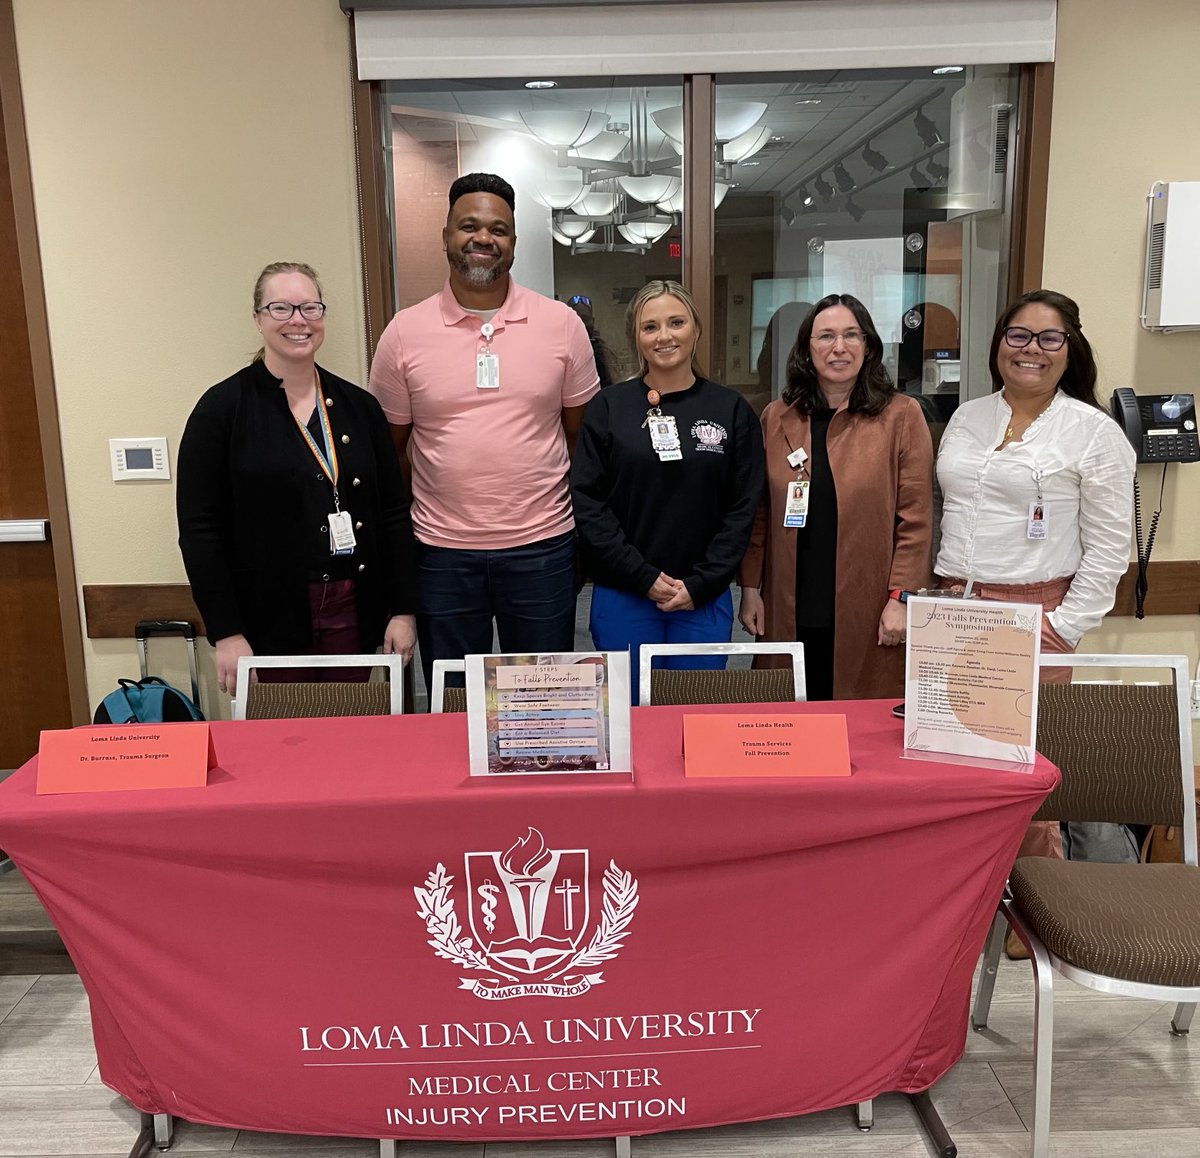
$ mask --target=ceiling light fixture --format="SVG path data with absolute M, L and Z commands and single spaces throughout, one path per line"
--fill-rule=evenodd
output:
M 923 109 L 918 108 L 914 117 L 914 126 L 925 148 L 929 149 L 945 143 L 939 133 L 936 124 L 924 114 Z
M 862 159 L 873 171 L 881 173 L 887 171 L 890 166 L 886 158 L 868 142 L 864 147 L 861 154 Z
M 530 90 L 543 90 L 552 89 L 558 87 L 558 82 L 547 79 L 542 79 L 538 80 L 532 80 L 525 82 L 524 87 Z
M 816 106 L 822 103 L 820 99 L 816 98 L 808 98 L 804 99 L 794 101 L 795 106 Z
M 964 71 L 964 66 L 956 65 L 947 65 L 932 68 L 932 74 L 938 76 L 956 74 Z
M 832 173 L 839 191 L 843 193 L 848 193 L 852 191 L 857 187 L 855 181 L 846 168 L 843 162 L 839 161 L 833 168 Z

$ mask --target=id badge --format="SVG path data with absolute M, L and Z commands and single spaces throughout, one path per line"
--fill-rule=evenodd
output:
M 785 528 L 802 528 L 806 526 L 809 497 L 810 482 L 806 480 L 799 480 L 788 484 L 783 523 Z
M 476 386 L 480 389 L 499 389 L 500 381 L 498 356 L 490 351 L 484 351 L 477 354 L 476 365 Z
M 661 461 L 676 461 L 682 459 L 681 447 L 675 416 L 654 417 L 649 421 L 649 428 L 652 448 L 656 453 Z
M 1043 502 L 1035 500 L 1030 503 L 1027 524 L 1027 538 L 1031 540 L 1042 540 L 1046 538 L 1047 532 L 1047 521 L 1045 517 L 1045 507 Z
M 330 513 L 327 517 L 329 530 L 331 555 L 338 556 L 343 556 L 352 554 L 356 546 L 356 541 L 351 516 L 348 511 Z

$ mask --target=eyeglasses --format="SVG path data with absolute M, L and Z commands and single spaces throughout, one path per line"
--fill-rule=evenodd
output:
M 279 321 L 289 321 L 293 316 L 298 311 L 303 319 L 313 321 L 321 319 L 326 309 L 326 305 L 322 302 L 306 302 L 295 305 L 287 302 L 275 301 L 258 308 L 255 313 L 268 313 L 272 319 Z
M 847 346 L 855 346 L 863 344 L 865 340 L 865 336 L 863 332 L 856 330 L 849 330 L 841 334 L 837 334 L 830 332 L 824 332 L 813 336 L 812 341 L 817 345 L 823 347 L 831 347 L 840 340 Z
M 572 306 L 580 304 L 584 305 L 591 306 L 591 300 L 589 296 L 576 294 L 570 297 L 568 300 L 567 304 Z
M 1004 330 L 1004 340 L 1011 347 L 1020 349 L 1028 346 L 1032 341 L 1036 340 L 1038 346 L 1045 352 L 1054 352 L 1059 350 L 1068 342 L 1068 335 L 1063 331 L 1055 329 L 1049 329 L 1038 332 L 1034 332 L 1024 327 L 1009 327 Z

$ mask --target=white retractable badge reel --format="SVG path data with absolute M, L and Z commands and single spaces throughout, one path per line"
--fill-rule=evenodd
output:
M 480 389 L 499 389 L 500 383 L 499 358 L 492 348 L 491 343 L 495 332 L 491 321 L 485 321 L 481 327 L 481 345 L 477 353 L 476 364 L 476 386 Z

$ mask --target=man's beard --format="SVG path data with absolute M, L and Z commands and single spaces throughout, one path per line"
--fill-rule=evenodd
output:
M 495 264 L 488 266 L 480 266 L 470 263 L 463 252 L 448 253 L 448 262 L 473 288 L 483 288 L 495 284 L 507 273 L 509 266 L 498 254 Z

